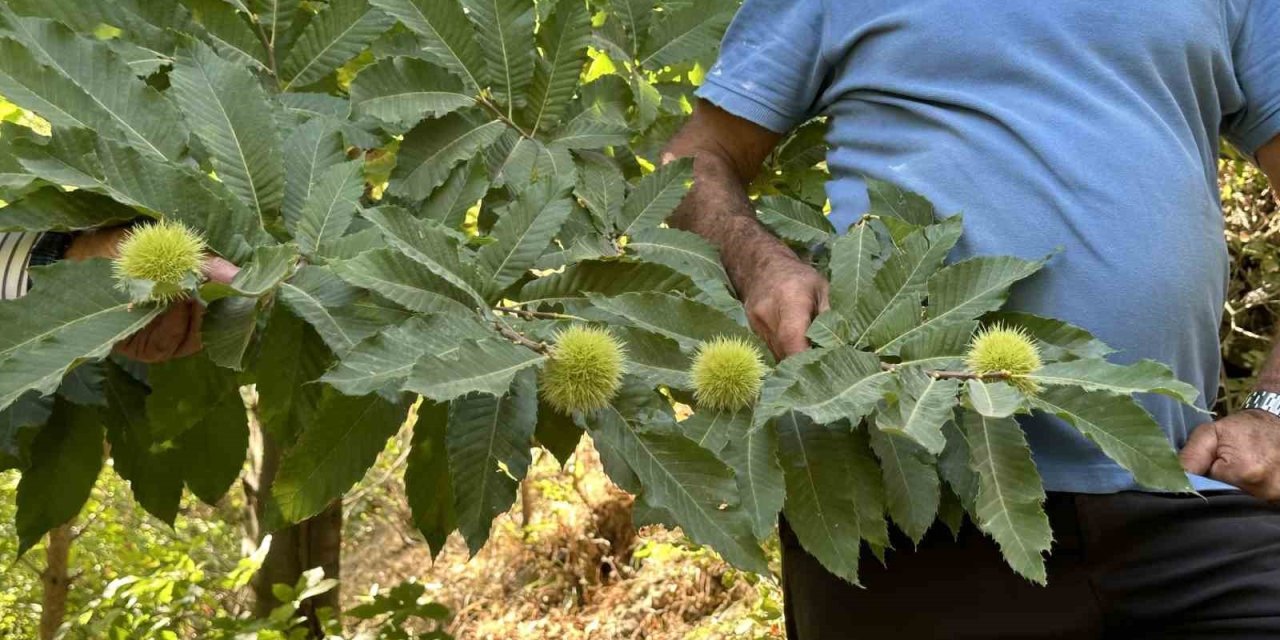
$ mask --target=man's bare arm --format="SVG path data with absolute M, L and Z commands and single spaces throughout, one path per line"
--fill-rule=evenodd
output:
M 1280 419 L 1262 410 L 1245 410 L 1195 428 L 1181 454 L 1183 465 L 1189 472 L 1207 476 L 1238 487 L 1259 498 L 1273 502 L 1280 501 Z M 1274 192 L 1280 189 L 1280 136 L 1260 148 L 1256 155 L 1257 163 L 1267 176 Z M 1256 383 L 1258 389 L 1280 393 L 1280 338 L 1273 342 L 1270 353 Z
M 718 248 L 727 272 L 746 308 L 751 325 L 779 359 L 808 348 L 805 333 L 814 316 L 827 308 L 827 281 L 757 221 L 746 187 L 759 171 L 760 165 L 780 139 L 779 135 L 703 101 L 698 104 L 691 119 L 671 141 L 663 154 L 663 163 L 682 157 L 694 157 L 695 185 L 668 222 L 674 227 L 691 231 L 705 237 Z
M 746 280 L 759 268 L 758 263 L 778 258 L 796 258 L 789 248 L 758 223 L 745 187 L 756 177 L 762 163 L 780 139 L 778 134 L 728 113 L 706 102 L 700 102 L 688 122 L 670 142 L 664 153 L 664 163 L 677 157 L 695 157 L 695 184 L 690 194 L 668 221 L 672 226 L 697 233 L 721 248 L 723 261 L 735 285 Z

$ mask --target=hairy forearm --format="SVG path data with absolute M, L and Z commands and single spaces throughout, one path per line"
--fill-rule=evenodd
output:
M 746 190 L 745 181 L 729 160 L 714 152 L 702 150 L 687 154 L 694 156 L 694 186 L 668 221 L 671 226 L 698 234 L 708 240 L 719 249 L 724 266 L 736 289 L 742 293 L 761 271 L 777 260 L 797 260 L 795 254 L 780 240 L 758 222 Z M 681 149 L 677 147 L 668 151 L 667 158 L 674 158 Z
M 779 360 L 809 348 L 806 332 L 813 318 L 829 307 L 828 282 L 810 265 L 800 260 L 786 245 L 758 222 L 746 190 L 762 163 L 781 138 L 779 134 L 742 119 L 703 101 L 698 103 L 692 117 L 665 149 L 661 160 L 666 163 L 680 157 L 694 157 L 694 186 L 668 221 L 672 226 L 699 234 L 719 249 L 721 260 L 745 310 L 748 324 Z

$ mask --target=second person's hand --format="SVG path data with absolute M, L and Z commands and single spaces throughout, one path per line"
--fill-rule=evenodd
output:
M 147 363 L 157 363 L 194 354 L 202 348 L 201 333 L 205 305 L 191 298 L 173 302 L 170 307 L 140 331 L 116 345 L 115 351 L 130 358 Z M 117 258 L 119 242 L 129 233 L 126 228 L 118 227 L 82 233 L 76 236 L 67 250 L 65 260 L 81 260 L 98 257 Z M 230 283 L 240 270 L 235 265 L 219 257 L 209 256 L 203 266 L 204 275 L 212 282 Z

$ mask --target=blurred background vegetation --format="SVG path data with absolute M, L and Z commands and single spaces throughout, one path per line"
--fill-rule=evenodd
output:
M 1225 236 L 1231 259 L 1229 286 L 1220 333 L 1224 365 L 1217 411 L 1226 412 L 1238 408 L 1251 388 L 1253 377 L 1264 361 L 1276 328 L 1280 282 L 1276 274 L 1280 266 L 1280 221 L 1276 215 L 1276 202 L 1264 174 L 1229 149 L 1219 163 L 1219 182 L 1226 223 Z

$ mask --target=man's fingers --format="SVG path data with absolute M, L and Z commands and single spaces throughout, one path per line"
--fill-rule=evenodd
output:
M 1265 488 L 1266 480 L 1266 469 L 1257 464 L 1254 459 L 1243 457 L 1217 455 L 1206 475 L 1212 479 L 1244 489 L 1252 494 L 1257 494 Z
M 781 310 L 780 317 L 775 338 L 775 355 L 780 359 L 807 350 L 809 345 L 806 333 L 812 319 L 812 310 L 798 307 L 791 307 Z
M 818 314 L 823 313 L 830 310 L 830 297 L 829 292 L 830 288 L 828 283 L 824 281 L 817 293 L 817 299 L 816 301 Z
M 138 342 L 138 336 L 135 334 L 118 343 L 113 347 L 113 351 L 132 359 L 137 359 L 136 354 L 136 346 Z
M 1219 436 L 1214 459 L 1207 474 L 1211 478 L 1244 489 L 1257 497 L 1272 493 L 1272 473 L 1263 460 L 1264 453 L 1260 449 L 1261 443 L 1245 441 L 1241 442 L 1238 438 L 1239 434 L 1233 433 L 1231 440 L 1225 441 Z M 1273 499 L 1267 495 L 1268 500 Z
M 190 310 L 186 303 L 179 303 L 172 306 L 129 340 L 123 352 L 127 356 L 145 363 L 156 363 L 171 359 L 186 339 L 190 318 Z
M 202 348 L 201 332 L 203 321 L 203 308 L 200 303 L 194 300 L 186 300 L 174 304 L 140 331 L 115 346 L 114 351 L 132 359 L 147 363 L 157 363 L 194 354 Z
M 118 353 L 142 362 L 155 363 L 194 354 L 202 348 L 201 334 L 204 307 L 195 299 L 187 299 L 173 304 L 163 313 L 136 334 L 117 344 L 113 349 Z M 202 265 L 202 271 L 209 281 L 229 284 L 239 272 L 239 268 L 231 262 L 216 256 L 209 256 Z
M 204 309 L 200 303 L 194 300 L 189 300 L 184 303 L 187 307 L 188 325 L 185 340 L 175 349 L 172 358 L 180 358 L 195 354 L 202 349 L 202 329 Z
M 1213 423 L 1207 423 L 1195 429 L 1180 452 L 1180 459 L 1185 470 L 1193 474 L 1204 476 L 1208 476 L 1217 459 L 1218 439 L 1216 427 Z
M 171 358 L 187 337 L 187 329 L 190 323 L 190 309 L 186 303 L 180 303 L 170 307 L 158 320 L 146 334 L 146 356 L 149 362 L 163 361 Z
M 1261 481 L 1265 480 L 1265 474 L 1263 469 L 1250 465 L 1245 461 L 1232 460 L 1220 458 L 1216 458 L 1206 476 L 1213 479 L 1245 490 L 1252 494 L 1262 490 Z
M 202 269 L 207 278 L 211 281 L 225 284 L 229 284 L 235 277 L 239 271 L 238 267 L 232 263 L 222 258 L 216 256 L 212 256 L 205 261 Z

